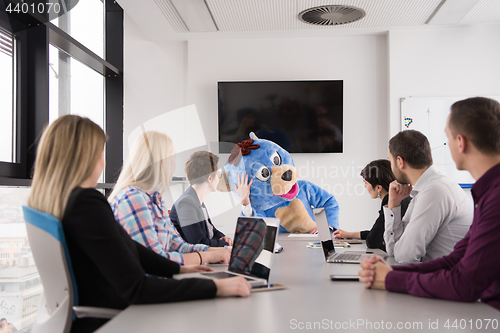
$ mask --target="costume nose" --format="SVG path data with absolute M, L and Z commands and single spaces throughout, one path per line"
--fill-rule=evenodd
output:
M 292 178 L 292 171 L 290 170 L 288 170 L 282 174 L 281 178 L 285 181 L 290 181 Z

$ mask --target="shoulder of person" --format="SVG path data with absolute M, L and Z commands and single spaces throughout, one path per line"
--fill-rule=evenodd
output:
M 133 186 L 128 186 L 118 193 L 122 198 L 135 196 L 147 199 L 148 195 L 145 191 L 137 187 Z
M 93 200 L 99 201 L 103 201 L 103 200 L 107 203 L 106 199 L 103 194 L 94 188 L 85 188 L 77 187 L 71 192 L 68 204 L 69 205 L 71 201 L 83 201 L 81 200 L 88 201 L 86 200 L 95 201 Z
M 86 214 L 86 215 L 98 212 L 103 212 L 107 210 L 111 211 L 111 207 L 106 199 L 103 194 L 94 188 L 84 188 L 76 187 L 72 192 L 69 198 L 66 206 L 63 220 L 69 215 L 78 214 Z
M 186 205 L 184 204 L 194 205 L 200 202 L 197 195 L 195 191 L 190 187 L 179 197 L 175 203 L 175 205 L 180 205 L 178 204 Z M 200 206 L 199 204 L 196 206 Z
M 455 182 L 446 176 L 432 179 L 427 182 L 424 187 L 419 193 L 426 193 L 434 195 L 438 195 L 439 194 L 444 195 L 449 194 L 453 192 L 455 186 L 460 186 Z

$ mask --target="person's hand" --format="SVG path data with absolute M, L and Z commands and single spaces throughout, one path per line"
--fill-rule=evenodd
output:
M 241 277 L 232 277 L 234 278 L 229 278 L 214 280 L 217 288 L 216 297 L 226 297 L 233 296 L 248 297 L 250 294 L 251 286 L 245 278 Z
M 402 184 L 397 182 L 397 180 L 394 180 L 394 181 L 390 183 L 389 190 L 388 208 L 392 210 L 395 206 L 396 207 L 400 206 L 402 200 L 410 195 L 411 192 L 413 188 L 414 187 L 410 184 Z
M 227 264 L 229 263 L 230 255 L 230 251 L 227 251 L 229 250 L 223 248 L 219 248 L 219 250 L 215 251 L 206 252 L 202 255 L 205 256 L 209 257 L 207 258 L 206 259 L 208 263 L 219 264 Z
M 355 233 L 351 232 L 348 232 L 341 229 L 339 229 L 333 232 L 333 237 L 336 238 L 356 238 L 352 235 Z
M 318 230 L 317 227 L 313 228 L 309 233 L 310 234 L 318 234 Z
M 333 237 L 339 239 L 343 238 L 347 238 L 360 239 L 360 232 L 348 232 L 341 229 L 339 229 L 333 232 Z
M 187 265 L 183 266 L 180 266 L 180 268 L 179 273 L 182 274 L 189 273 L 193 273 L 204 272 L 213 271 L 213 269 L 207 266 L 203 265 Z
M 392 269 L 380 256 L 373 255 L 369 258 L 365 258 L 363 262 L 359 263 L 362 269 L 358 272 L 360 282 L 364 283 L 366 288 L 385 290 L 385 280 L 386 276 Z
M 223 237 L 219 239 L 225 241 L 228 243 L 228 246 L 232 246 L 233 245 L 233 241 L 230 237 L 226 236 Z
M 347 238 L 344 231 L 340 229 L 337 229 L 337 230 L 332 233 L 334 234 L 332 234 L 334 238 Z
M 237 186 L 235 183 L 234 188 L 235 192 L 238 194 L 241 200 L 242 204 L 246 206 L 250 203 L 249 196 L 250 192 L 250 188 L 253 182 L 252 178 L 249 183 L 248 178 L 248 174 L 238 174 L 238 182 Z

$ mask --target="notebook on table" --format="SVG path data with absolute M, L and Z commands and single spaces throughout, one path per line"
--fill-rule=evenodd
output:
M 237 221 L 235 234 L 229 263 L 228 267 L 228 271 L 206 272 L 201 273 L 179 274 L 172 276 L 176 279 L 193 278 L 221 279 L 238 276 L 242 276 L 249 282 L 252 287 L 260 287 L 268 285 L 272 267 L 274 254 L 274 250 L 280 222 L 278 218 L 248 217 L 239 217 Z
M 334 244 L 329 228 L 325 213 L 321 210 L 315 211 L 315 217 L 318 230 L 319 238 L 322 247 L 326 262 L 331 263 L 351 263 L 358 264 L 362 262 L 366 258 L 370 258 L 373 252 L 361 251 L 345 251 L 341 253 L 337 253 L 335 250 Z

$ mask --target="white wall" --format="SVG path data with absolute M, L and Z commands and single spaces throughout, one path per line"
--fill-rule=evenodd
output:
M 388 39 L 389 50 L 390 94 L 390 128 L 391 136 L 397 133 L 400 129 L 400 98 L 410 96 L 417 97 L 438 96 L 442 97 L 467 96 L 498 96 L 500 92 L 500 33 L 500 26 L 465 26 L 427 30 L 404 30 L 390 31 Z
M 137 126 L 168 111 L 180 108 L 186 105 L 186 95 L 185 82 L 187 66 L 187 42 L 170 42 L 156 43 L 148 41 L 146 37 L 126 13 L 124 23 L 125 27 L 124 54 L 124 71 L 125 75 L 124 86 L 124 157 L 128 156 L 128 137 Z

